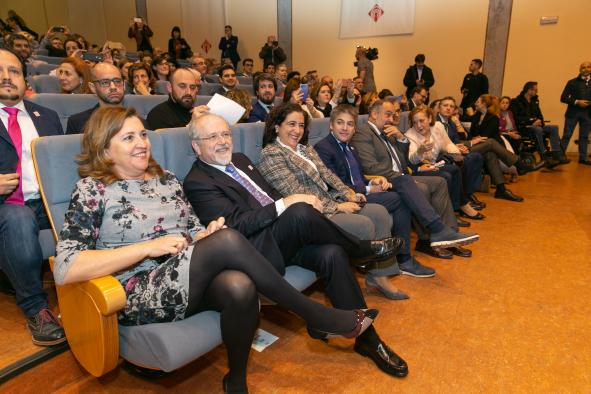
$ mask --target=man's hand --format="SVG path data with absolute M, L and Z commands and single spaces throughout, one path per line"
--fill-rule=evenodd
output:
M 382 176 L 378 176 L 376 177 L 371 179 L 369 183 L 370 189 L 370 192 L 374 193 L 372 192 L 386 191 L 392 188 L 392 184 L 384 177 Z M 376 191 L 372 191 L 371 188 L 375 186 L 377 189 Z
M 468 155 L 466 154 L 470 153 L 469 148 L 467 147 L 463 144 L 456 144 L 457 147 L 463 155 Z
M 282 199 L 286 208 L 296 203 L 302 202 L 310 205 L 319 212 L 323 212 L 323 208 L 322 204 L 320 200 L 317 196 L 313 195 L 305 194 L 293 194 Z
M 392 137 L 393 136 L 397 139 L 403 139 L 405 138 L 402 132 L 396 126 L 392 125 L 386 125 L 384 128 L 384 132 L 388 138 Z
M 532 122 L 532 126 L 540 127 L 544 125 L 543 124 L 541 120 L 539 119 L 535 119 L 533 123 Z
M 207 106 L 205 105 L 202 105 L 195 107 L 192 109 L 192 113 L 191 122 L 192 122 L 204 115 L 208 114 L 210 110 L 211 109 Z
M 354 202 L 346 202 L 342 203 L 338 203 L 338 211 L 344 213 L 355 213 L 359 211 L 360 210 L 360 206 Z
M 591 106 L 591 101 L 589 100 L 584 100 L 578 99 L 580 100 L 575 100 L 575 105 L 576 105 L 582 108 L 587 108 L 590 104 Z
M 219 230 L 226 228 L 225 221 L 224 217 L 220 217 L 216 220 L 214 220 L 209 223 L 206 229 L 202 230 L 198 232 L 195 238 L 196 242 L 210 235 Z
M 19 173 L 10 173 L 8 174 L 0 174 L 0 195 L 9 195 L 15 190 L 19 183 Z

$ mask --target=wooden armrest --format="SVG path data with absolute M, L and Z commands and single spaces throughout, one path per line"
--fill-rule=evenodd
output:
M 98 278 L 78 284 L 81 287 L 85 290 L 94 301 L 100 313 L 106 316 L 113 314 L 124 307 L 126 302 L 126 294 L 120 282 L 112 276 L 107 276 Z
M 377 175 L 364 175 L 364 176 L 366 180 L 370 180 L 380 177 Z

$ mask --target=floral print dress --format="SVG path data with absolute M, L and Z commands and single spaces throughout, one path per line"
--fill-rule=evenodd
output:
M 171 172 L 165 172 L 164 176 L 142 181 L 123 180 L 107 185 L 95 178 L 87 177 L 78 181 L 70 201 L 58 242 L 54 273 L 57 282 L 62 283 L 67 271 L 80 252 L 87 250 L 113 249 L 168 235 L 184 235 L 191 245 L 183 252 L 176 256 L 169 255 L 158 258 L 149 258 L 113 274 L 124 287 L 127 297 L 126 306 L 119 314 L 119 323 L 125 325 L 137 325 L 178 320 L 185 318 L 189 292 L 189 266 L 196 233 L 203 228 L 184 195 L 181 184 Z

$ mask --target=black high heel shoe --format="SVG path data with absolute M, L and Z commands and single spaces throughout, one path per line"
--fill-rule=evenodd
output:
M 475 215 L 471 216 L 472 215 L 469 215 L 460 209 L 459 211 L 459 215 L 462 217 L 463 217 L 474 220 L 481 220 L 485 219 L 485 215 L 479 212 Z
M 248 394 L 248 389 L 246 388 L 242 390 L 236 391 L 230 391 L 230 389 L 228 387 L 228 378 L 229 374 L 226 374 L 223 378 L 222 382 L 223 388 L 224 393 L 229 394 Z
M 370 327 L 377 316 L 379 312 L 377 309 L 357 309 L 354 311 L 357 315 L 357 321 L 355 327 L 351 331 L 344 333 L 331 333 L 308 327 L 308 333 L 312 338 L 326 341 L 331 338 L 335 338 L 339 337 L 344 338 L 355 338 L 362 334 L 366 329 Z

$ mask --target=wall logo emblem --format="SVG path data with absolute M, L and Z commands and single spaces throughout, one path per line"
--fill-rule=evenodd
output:
M 373 21 L 377 23 L 380 17 L 384 14 L 384 10 L 377 4 L 375 4 L 370 10 L 368 13 L 368 14 Z
M 211 44 L 206 38 L 201 45 L 201 47 L 205 52 L 207 54 L 212 45 Z

